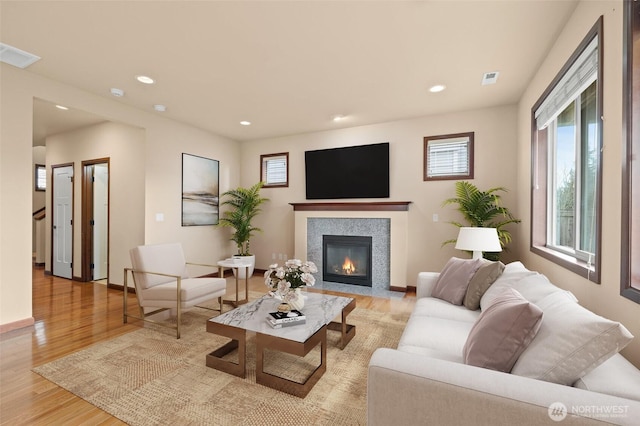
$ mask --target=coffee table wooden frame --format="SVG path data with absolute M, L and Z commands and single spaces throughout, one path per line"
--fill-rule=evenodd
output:
M 340 323 L 332 322 L 322 327 L 304 342 L 299 342 L 261 333 L 256 333 L 256 382 L 261 384 L 301 398 L 305 397 L 326 371 L 326 365 L 327 329 L 341 332 L 340 349 L 344 349 L 356 334 L 356 326 L 347 323 L 347 317 L 357 304 L 354 298 L 342 311 Z M 206 331 L 230 338 L 231 341 L 223 345 L 206 356 L 206 366 L 243 378 L 246 378 L 246 329 L 208 321 Z M 268 349 L 287 353 L 302 357 L 306 356 L 310 351 L 321 344 L 321 354 L 320 365 L 301 383 L 268 373 L 264 371 L 264 351 Z M 238 348 L 238 361 L 235 362 L 221 358 Z

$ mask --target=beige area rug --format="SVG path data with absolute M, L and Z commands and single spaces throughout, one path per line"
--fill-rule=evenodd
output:
M 188 424 L 229 425 L 366 425 L 366 391 L 368 362 L 374 350 L 380 347 L 396 347 L 408 317 L 356 308 L 348 317 L 348 323 L 356 325 L 356 335 L 343 351 L 338 348 L 339 332 L 328 331 L 327 371 L 304 400 L 255 383 L 255 335 L 249 335 L 247 351 L 247 377 L 243 379 L 206 367 L 204 356 L 228 340 L 206 332 L 205 324 L 213 311 L 194 309 L 183 315 L 182 339 L 177 340 L 173 330 L 148 324 L 135 331 L 38 367 L 33 371 L 130 425 Z M 317 347 L 303 359 L 267 350 L 265 357 L 265 370 L 295 378 L 301 375 L 299 381 L 308 376 L 319 363 L 320 352 Z

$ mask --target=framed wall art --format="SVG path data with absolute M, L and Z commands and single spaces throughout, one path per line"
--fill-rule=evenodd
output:
M 182 153 L 182 226 L 197 226 L 214 225 L 218 223 L 219 217 L 219 161 L 189 154 Z

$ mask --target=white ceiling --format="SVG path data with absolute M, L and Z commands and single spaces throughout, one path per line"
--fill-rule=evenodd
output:
M 240 141 L 369 124 L 432 114 L 516 103 L 575 7 L 576 0 L 543 0 L 348 1 L 60 1 L 1 1 L 0 6 L 0 41 L 43 57 L 26 70 L 153 113 L 153 104 L 165 104 L 167 117 Z M 481 86 L 484 72 L 500 71 L 496 85 Z M 156 84 L 149 86 L 138 83 L 133 77 L 142 73 L 156 78 Z M 44 109 L 36 106 L 35 125 L 47 120 Z M 434 84 L 446 84 L 446 91 L 432 95 L 427 89 Z M 125 97 L 113 98 L 108 91 L 114 86 L 125 91 Z M 337 124 L 331 119 L 336 113 L 349 116 Z M 241 119 L 252 121 L 252 126 L 240 126 Z

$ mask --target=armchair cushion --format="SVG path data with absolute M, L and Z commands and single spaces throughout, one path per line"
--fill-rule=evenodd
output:
M 187 279 L 186 261 L 183 252 L 181 244 L 177 243 L 170 243 L 168 244 L 161 244 L 141 246 L 131 249 L 130 254 L 132 265 L 134 270 L 160 273 L 180 276 Z M 175 278 L 156 274 L 145 274 L 134 272 L 136 283 L 141 289 L 147 289 L 165 283 L 175 282 Z M 173 298 L 175 299 L 175 290 Z
M 181 280 L 181 299 L 183 307 L 187 307 L 212 298 L 212 292 L 220 292 L 222 296 L 226 290 L 226 281 L 218 278 L 186 278 Z M 161 307 L 161 302 L 165 301 L 171 303 L 165 306 L 171 307 L 175 307 L 177 294 L 176 287 L 177 283 L 175 280 L 170 282 L 157 285 L 151 288 L 142 290 L 142 295 L 146 303 Z

